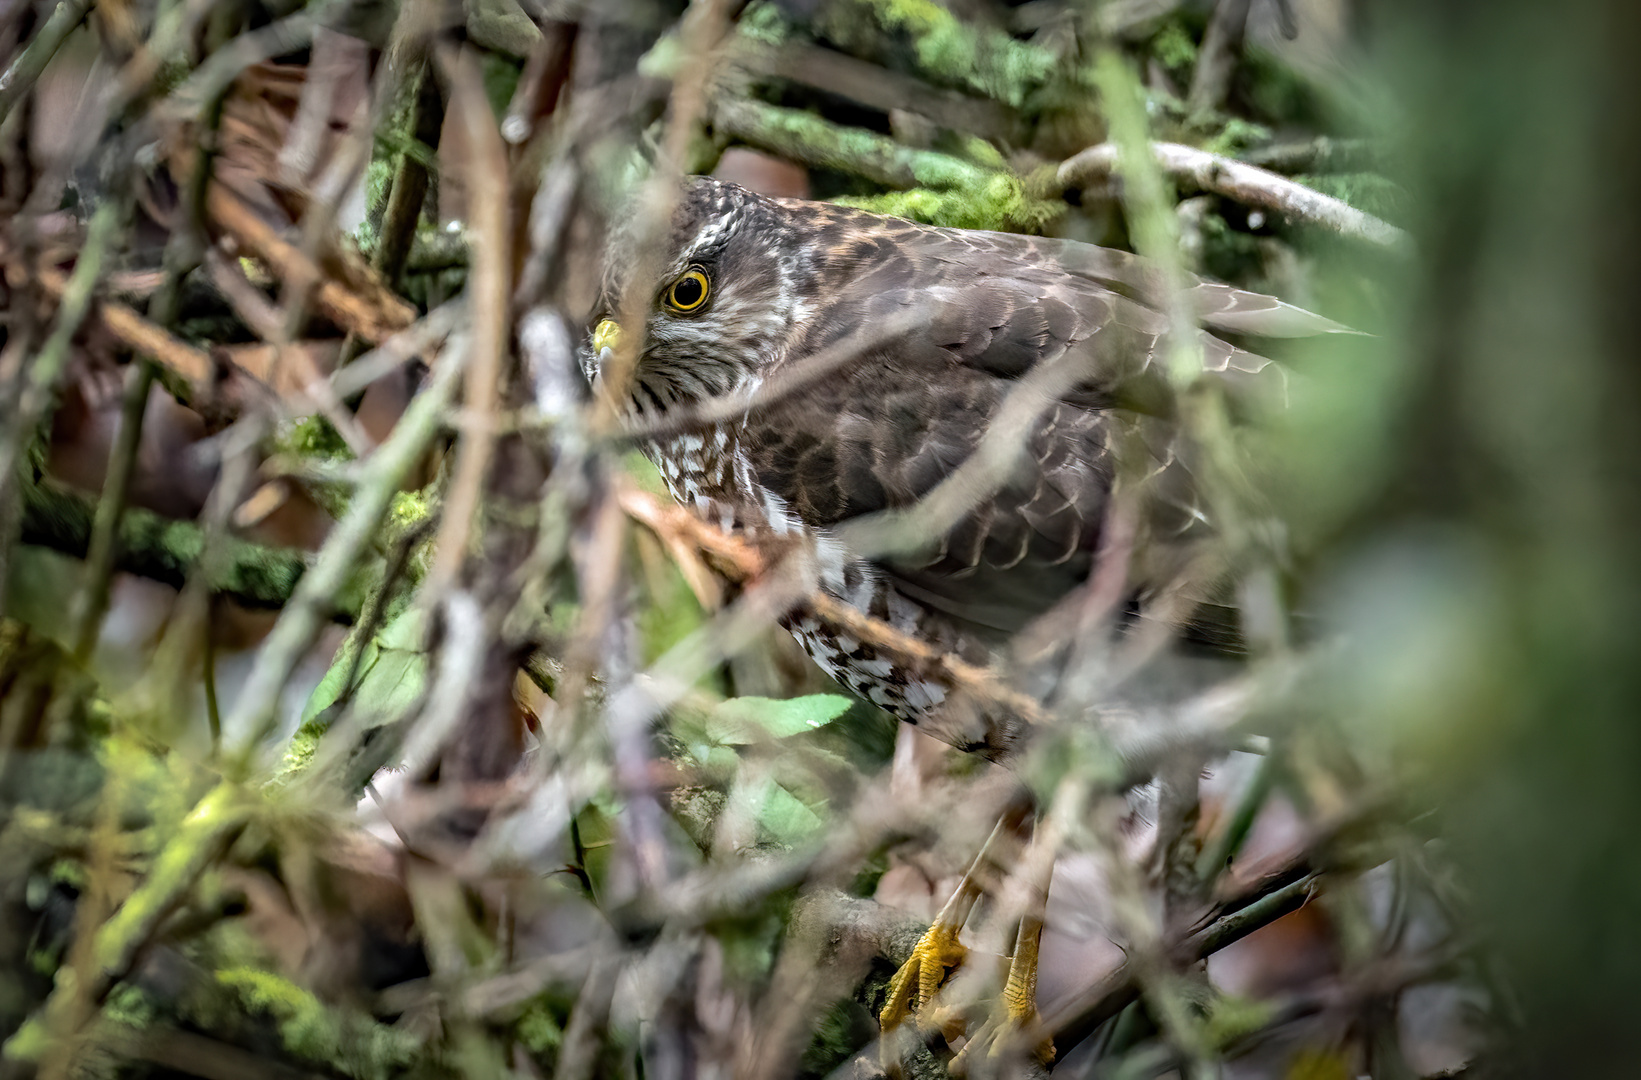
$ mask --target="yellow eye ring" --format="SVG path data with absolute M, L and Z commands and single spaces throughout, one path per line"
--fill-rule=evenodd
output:
M 673 310 L 682 313 L 692 312 L 701 308 L 706 302 L 710 294 L 710 283 L 704 271 L 698 267 L 691 267 L 670 286 L 666 293 L 666 301 Z

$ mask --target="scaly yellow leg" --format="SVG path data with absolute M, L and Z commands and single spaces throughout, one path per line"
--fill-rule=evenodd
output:
M 947 970 L 962 965 L 968 950 L 960 942 L 959 935 L 981 893 L 978 879 L 981 866 L 1004 826 L 1000 820 L 964 875 L 958 886 L 914 948 L 912 954 L 891 979 L 888 996 L 880 1015 L 880 1025 L 886 1036 L 931 1001 L 943 983 Z

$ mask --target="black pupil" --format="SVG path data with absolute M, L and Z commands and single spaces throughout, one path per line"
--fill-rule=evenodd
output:
M 703 286 L 701 280 L 698 276 L 692 275 L 677 282 L 673 289 L 673 301 L 677 306 L 685 308 L 693 307 L 701 301 L 703 294 Z

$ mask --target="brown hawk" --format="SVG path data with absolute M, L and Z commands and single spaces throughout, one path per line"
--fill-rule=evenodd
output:
M 940 654 L 1002 669 L 1029 695 L 1048 693 L 1069 646 L 1052 631 L 1089 591 L 1117 490 L 1144 494 L 1126 519 L 1126 578 L 1115 591 L 1143 611 L 1152 592 L 1172 589 L 1214 529 L 1196 497 L 1188 440 L 1175 438 L 1174 395 L 1164 368 L 1175 340 L 1159 271 L 1135 256 L 1069 241 L 932 227 L 825 204 L 764 198 L 734 185 L 698 178 L 687 183 L 661 245 L 659 270 L 627 385 L 627 406 L 674 498 L 729 528 L 805 535 L 818 555 L 820 586 L 834 600 L 887 623 Z M 957 747 L 1001 759 L 1013 749 L 1023 725 L 1009 711 L 967 701 L 929 668 L 862 640 L 813 599 L 786 623 L 820 667 L 857 694 Z M 890 986 L 882 1016 L 887 1056 L 898 1054 L 890 1034 L 934 996 L 947 969 L 962 962 L 961 929 L 981 888 L 972 868 Z M 1002 1009 L 968 1046 L 1014 1046 L 1047 1063 L 1054 1049 L 1036 1019 L 1034 979 L 1047 880 L 1036 885 L 1037 910 L 1021 918 Z M 1180 294 L 1195 320 L 1218 331 L 1269 336 L 1307 335 L 1345 328 L 1271 298 L 1193 279 Z M 1181 328 L 1238 409 L 1285 392 L 1281 368 L 1181 320 Z M 595 380 L 623 343 L 618 317 L 638 254 L 630 238 L 614 243 L 586 364 Z M 1032 649 L 1009 652 L 1020 636 L 1038 639 Z
M 1071 241 L 933 227 L 823 203 L 765 198 L 732 184 L 693 178 L 685 187 L 663 242 L 661 269 L 629 387 L 631 412 L 665 434 L 649 450 L 676 500 L 729 527 L 812 533 L 821 553 L 822 587 L 834 597 L 952 655 L 982 665 L 998 660 L 1011 638 L 1078 588 L 1091 575 L 1123 449 L 1146 460 L 1126 462 L 1150 492 L 1126 587 L 1139 601 L 1177 575 L 1195 544 L 1211 533 L 1173 435 L 1165 357 L 1169 326 L 1157 271 L 1137 256 Z M 961 748 L 1000 758 L 1011 748 L 1016 728 L 995 718 L 950 715 L 945 687 L 803 611 L 788 626 L 822 668 L 853 692 Z M 969 477 L 957 511 L 887 553 L 849 551 L 850 524 L 868 515 L 911 509 L 973 458 L 1012 391 L 1035 388 L 1000 459 Z M 1267 296 L 1194 280 L 1185 294 L 1198 321 L 1219 331 L 1293 337 L 1342 330 L 1341 326 Z M 1284 393 L 1281 369 L 1206 332 L 1196 332 L 1206 368 L 1224 379 L 1235 403 Z M 636 261 L 630 240 L 614 242 L 586 367 L 591 378 L 610 357 L 627 275 Z M 699 423 L 702 402 L 739 396 L 750 408 Z M 805 379 L 803 364 L 852 341 L 866 345 Z M 760 402 L 783 377 L 799 385 Z

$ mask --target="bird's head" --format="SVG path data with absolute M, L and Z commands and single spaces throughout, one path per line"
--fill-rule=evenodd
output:
M 630 385 L 632 404 L 643 412 L 661 411 L 680 403 L 717 396 L 747 385 L 779 359 L 812 309 L 813 273 L 785 207 L 739 187 L 703 178 L 693 178 L 685 183 L 668 228 L 662 230 L 650 259 L 644 259 L 634 227 L 618 230 L 608 253 L 605 275 L 583 364 L 590 379 L 596 379 L 630 331 L 621 321 L 628 285 L 640 289 L 644 310 L 643 335 Z

